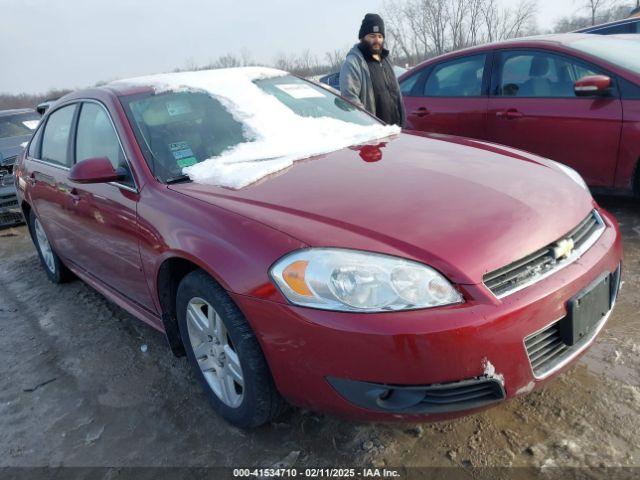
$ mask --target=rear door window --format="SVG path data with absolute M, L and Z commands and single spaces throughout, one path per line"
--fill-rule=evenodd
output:
M 423 96 L 432 97 L 466 97 L 481 96 L 486 54 L 481 54 L 453 60 L 435 66 L 424 85 Z
M 72 123 L 75 111 L 77 106 L 73 104 L 57 110 L 50 114 L 44 129 L 42 142 L 41 155 L 42 160 L 70 168 L 71 163 L 68 146 Z

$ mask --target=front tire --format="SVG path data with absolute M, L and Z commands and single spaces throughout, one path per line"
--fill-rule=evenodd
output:
M 241 428 L 257 427 L 274 419 L 282 412 L 285 404 L 275 387 L 270 371 L 256 337 L 239 309 L 219 284 L 203 271 L 198 270 L 187 275 L 179 285 L 176 302 L 178 324 L 182 340 L 189 361 L 216 412 L 231 424 Z
M 73 278 L 73 275 L 62 262 L 52 247 L 40 221 L 32 209 L 29 216 L 29 226 L 32 238 L 39 256 L 42 265 L 50 281 L 57 284 L 64 283 Z

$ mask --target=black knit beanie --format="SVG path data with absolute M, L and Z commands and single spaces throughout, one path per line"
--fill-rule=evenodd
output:
M 378 14 L 367 13 L 364 18 L 361 25 L 358 38 L 361 39 L 368 34 L 375 33 L 379 33 L 385 36 L 385 32 L 384 21 Z

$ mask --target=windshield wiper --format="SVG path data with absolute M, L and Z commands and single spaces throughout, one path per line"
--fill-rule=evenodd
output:
M 191 181 L 189 176 L 185 174 L 184 174 L 176 176 L 172 177 L 171 177 L 165 181 L 166 184 L 170 184 L 179 183 L 187 181 Z

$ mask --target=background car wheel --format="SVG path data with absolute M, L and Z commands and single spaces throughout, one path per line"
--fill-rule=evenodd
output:
M 73 275 L 62 262 L 51 246 L 40 221 L 32 210 L 29 217 L 29 227 L 31 231 L 31 235 L 43 267 L 49 279 L 54 283 L 63 283 L 73 278 Z
M 187 275 L 179 285 L 176 304 L 179 329 L 189 362 L 203 386 L 215 410 L 230 423 L 241 428 L 256 427 L 274 419 L 285 409 L 285 402 L 276 390 L 270 371 L 256 337 L 241 312 L 219 284 L 203 271 L 196 271 Z

